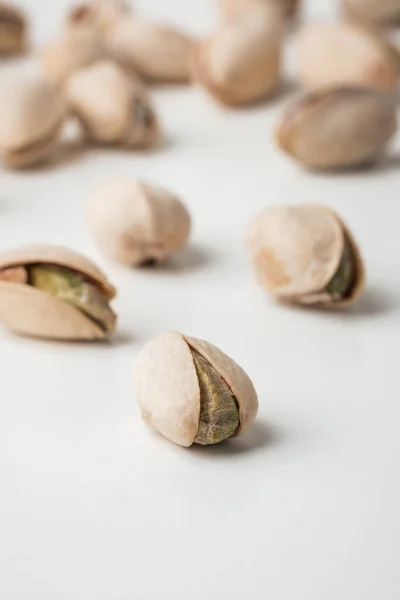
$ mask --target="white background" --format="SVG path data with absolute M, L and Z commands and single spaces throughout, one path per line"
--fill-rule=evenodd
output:
M 0 329 L 0 597 L 5 600 L 259 600 L 399 600 L 400 510 L 399 462 L 400 454 L 400 236 L 399 158 L 400 138 L 388 158 L 371 171 L 330 176 L 306 172 L 275 148 L 272 134 L 283 96 L 262 107 L 236 111 L 222 109 L 197 89 L 166 88 L 153 92 L 166 133 L 163 148 L 148 154 L 101 149 L 71 148 L 59 166 L 15 173 L 0 170 L 0 250 L 34 240 L 67 244 L 98 260 L 120 292 L 114 306 L 120 316 L 119 332 L 111 343 L 92 345 L 50 343 L 20 338 Z M 182 449 L 149 432 L 140 420 L 132 388 L 131 365 L 143 343 L 168 328 L 213 341 L 243 365 L 253 379 L 261 399 L 258 423 L 242 438 L 217 447 Z M 368 291 L 358 306 L 345 315 L 284 308 L 272 302 L 256 284 L 242 242 L 247 221 L 265 205 L 305 202 L 323 202 L 338 210 L 359 240 L 368 269 Z M 118 174 L 144 178 L 176 191 L 187 203 L 194 217 L 193 245 L 167 266 L 154 270 L 128 271 L 101 255 L 85 229 L 82 216 L 86 194 L 104 177 Z M 196 33 L 207 32 L 215 18 L 210 0 L 149 0 L 139 3 L 147 14 L 168 19 Z M 41 43 L 56 33 L 67 1 L 27 0 L 21 4 L 30 11 L 35 40 Z M 333 6 L 316 0 L 306 8 L 310 16 L 328 15 Z M 9 62 L 0 75 L 14 66 Z

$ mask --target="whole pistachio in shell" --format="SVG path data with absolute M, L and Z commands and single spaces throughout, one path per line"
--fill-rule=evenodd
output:
M 118 65 L 110 61 L 102 61 L 79 71 L 70 77 L 66 86 L 66 95 L 71 108 L 81 124 L 89 139 L 99 143 L 119 145 L 136 148 L 145 148 L 153 146 L 160 140 L 159 124 L 147 93 L 142 83 L 134 76 L 129 77 Z
M 395 100 L 391 94 L 367 88 L 340 88 L 316 92 L 293 102 L 288 106 L 281 119 L 277 129 L 277 141 L 281 148 L 310 168 L 328 170 L 364 166 L 374 162 L 384 150 L 397 128 Z
M 185 33 L 168 26 L 133 18 L 120 20 L 107 31 L 106 42 L 108 50 L 115 59 L 133 70 L 146 80 L 156 82 L 187 82 L 189 78 L 188 63 L 194 46 L 194 40 Z
M 368 86 L 386 89 L 395 89 L 399 80 L 399 58 L 398 53 L 390 43 L 382 38 L 378 33 L 356 25 L 340 22 L 330 22 L 309 25 L 303 28 L 298 37 L 299 77 L 301 83 L 306 87 L 312 89 L 335 87 L 350 85 Z
M 84 2 L 76 4 L 72 7 L 67 16 L 67 22 L 73 26 L 79 26 L 83 25 L 91 27 L 101 35 L 115 25 L 119 20 L 124 19 L 131 13 L 129 5 L 123 0 L 91 0 L 93 1 Z
M 345 14 L 355 20 L 371 24 L 383 25 L 398 24 L 400 20 L 400 0 L 342 0 L 342 4 Z
M 260 100 L 276 91 L 280 83 L 281 67 L 281 50 L 283 35 L 283 23 L 280 11 L 273 4 L 265 4 L 253 10 L 223 19 L 213 34 L 199 45 L 192 58 L 192 78 L 202 85 L 222 103 L 234 106 L 249 104 Z
M 190 233 L 191 221 L 188 211 L 180 200 L 165 190 L 142 182 L 128 179 L 113 179 L 105 183 L 93 192 L 86 205 L 86 221 L 89 229 L 101 248 L 119 262 L 129 265 L 145 265 L 164 261 L 173 253 L 186 243 Z
M 258 408 L 257 394 L 251 381 L 241 367 L 219 349 L 205 341 L 173 332 L 167 332 L 149 342 L 142 350 L 134 362 L 134 386 L 144 422 L 171 441 L 186 448 L 193 444 L 208 445 L 219 443 L 234 436 L 239 435 L 255 420 Z
M 0 55 L 8 55 L 19 54 L 25 49 L 26 41 L 26 33 L 27 25 L 25 16 L 17 7 L 10 3 L 6 2 L 0 2 Z
M 23 77 L 10 80 L 2 83 L 0 90 L 0 158 L 5 166 L 12 168 L 20 168 L 44 161 L 50 158 L 59 143 L 61 128 L 65 114 L 65 102 L 57 90 L 48 82 L 39 78 L 29 78 Z
M 250 224 L 247 235 L 247 246 L 260 282 L 270 293 L 280 300 L 307 305 L 318 305 L 335 308 L 344 308 L 355 302 L 363 292 L 365 279 L 363 263 L 356 243 L 350 232 L 339 217 L 330 209 L 321 205 L 301 205 L 295 206 L 267 208 L 255 217 Z
M 105 338 L 112 333 L 115 327 L 116 317 L 109 305 L 109 301 L 116 295 L 115 290 L 102 273 L 93 263 L 81 255 L 66 248 L 55 246 L 33 245 L 19 248 L 0 255 L 0 321 L 17 333 L 35 337 L 69 340 L 93 340 Z

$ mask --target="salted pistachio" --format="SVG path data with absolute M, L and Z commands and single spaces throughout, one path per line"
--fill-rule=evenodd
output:
M 67 99 L 72 110 L 81 124 L 89 139 L 99 143 L 120 145 L 135 148 L 147 148 L 155 145 L 160 140 L 160 133 L 158 121 L 146 90 L 142 83 L 134 75 L 128 76 L 121 67 L 110 61 L 101 61 L 79 71 L 68 79 L 65 90 Z
M 30 78 L 22 77 L 3 82 L 0 91 L 0 157 L 5 166 L 12 168 L 18 168 L 28 166 L 49 159 L 55 150 L 59 141 L 61 129 L 65 113 L 65 102 L 57 90 L 48 82 L 39 78 Z
M 56 246 L 33 245 L 19 248 L 0 255 L 0 321 L 16 332 L 27 336 L 71 340 L 92 340 L 105 338 L 115 329 L 116 317 L 108 303 L 116 295 L 115 290 L 102 273 L 93 263 L 81 255 L 69 249 Z
M 342 6 L 346 15 L 355 20 L 366 23 L 371 24 L 383 25 L 398 24 L 400 20 L 400 0 L 342 0 Z
M 310 94 L 292 102 L 284 113 L 277 128 L 277 141 L 281 148 L 310 168 L 323 170 L 360 167 L 371 164 L 379 157 L 396 131 L 397 127 L 395 99 L 391 94 L 368 88 L 340 88 L 329 90 L 324 90 Z
M 44 73 L 49 80 L 57 85 L 64 85 L 68 77 L 83 67 L 88 66 L 102 59 L 105 55 L 105 50 L 102 42 L 97 32 L 93 28 L 83 25 L 82 26 L 68 27 L 63 31 L 57 39 L 42 49 L 41 54 L 42 65 Z
M 321 205 L 300 205 L 284 207 L 274 207 L 266 209 L 254 218 L 249 226 L 247 234 L 247 246 L 260 282 L 267 290 L 278 299 L 301 304 L 343 308 L 352 304 L 363 294 L 365 277 L 363 263 L 354 238 L 339 216 L 330 209 Z
M 223 19 L 214 33 L 200 44 L 193 56 L 191 69 L 193 80 L 201 84 L 222 103 L 235 106 L 248 104 L 260 100 L 276 91 L 280 83 L 281 67 L 281 49 L 283 37 L 283 23 L 281 13 L 271 4 L 267 4 L 262 8 Z
M 174 443 L 186 447 L 196 444 L 207 445 L 215 444 L 240 434 L 255 420 L 258 408 L 257 394 L 251 381 L 243 369 L 228 356 L 210 343 L 174 332 L 167 332 L 147 343 L 133 363 L 134 386 L 144 422 Z
M 299 80 L 305 87 L 313 89 L 353 85 L 369 86 L 386 89 L 395 89 L 399 80 L 399 55 L 393 46 L 378 33 L 364 27 L 342 22 L 330 22 L 309 25 L 303 28 L 298 37 Z
M 184 204 L 176 197 L 164 189 L 135 180 L 123 179 L 107 180 L 95 190 L 88 199 L 86 207 L 86 221 L 89 229 L 101 248 L 119 262 L 129 265 L 145 265 L 162 262 L 187 242 L 190 233 L 191 223 L 190 216 Z
M 188 34 L 171 27 L 136 18 L 120 20 L 110 27 L 105 38 L 108 50 L 115 59 L 133 70 L 146 80 L 156 82 L 186 82 L 189 78 L 189 59 L 194 47 L 194 41 Z
M 298 15 L 300 4 L 300 0 L 219 0 L 220 9 L 225 17 L 230 18 L 235 18 L 244 14 L 250 11 L 254 12 L 254 11 L 264 7 L 268 3 L 273 4 L 281 11 L 285 21 L 290 21 Z
M 67 16 L 67 23 L 71 26 L 81 26 L 83 25 L 91 27 L 101 35 L 115 25 L 118 20 L 125 19 L 131 12 L 130 7 L 125 0 L 91 0 L 76 4 L 72 7 Z
M 10 3 L 0 2 L 0 55 L 11 55 L 20 53 L 25 49 L 26 39 L 26 31 L 27 25 L 25 16 L 17 7 Z

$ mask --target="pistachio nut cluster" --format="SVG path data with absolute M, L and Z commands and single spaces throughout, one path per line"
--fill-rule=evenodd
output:
M 109 304 L 117 292 L 104 275 L 93 263 L 83 256 L 69 249 L 55 246 L 34 245 L 19 248 L 0 255 L 0 321 L 17 333 L 35 337 L 65 340 L 94 340 L 106 338 L 115 330 L 116 317 Z
M 314 89 L 353 85 L 368 86 L 386 89 L 395 89 L 399 81 L 400 65 L 398 51 L 377 32 L 349 23 L 330 22 L 307 25 L 300 33 L 298 40 L 299 72 L 299 80 L 307 88 Z
M 400 0 L 342 0 L 342 6 L 345 14 L 353 19 L 370 24 L 386 25 L 397 24 L 400 22 Z
M 289 105 L 280 120 L 277 130 L 277 141 L 282 149 L 309 168 L 328 170 L 363 166 L 374 162 L 382 153 L 397 129 L 396 106 L 393 95 L 368 88 L 353 87 L 318 91 L 294 101 Z
M 167 332 L 147 343 L 135 360 L 133 369 L 134 385 L 142 416 L 145 423 L 174 443 L 186 447 L 193 444 L 208 445 L 216 444 L 242 433 L 255 420 L 258 409 L 257 394 L 249 377 L 235 361 L 210 343 L 174 332 Z
M 190 233 L 191 223 L 190 216 L 185 206 L 178 198 L 161 188 L 138 181 L 123 178 L 106 181 L 94 191 L 88 200 L 86 207 L 86 221 L 89 229 L 101 248 L 116 260 L 124 264 L 138 266 L 162 262 L 187 242 Z
M 364 289 L 365 274 L 362 260 L 354 238 L 337 214 L 323 205 L 299 205 L 295 206 L 267 208 L 254 218 L 249 226 L 247 234 L 247 246 L 260 283 L 275 297 L 283 301 L 307 305 L 318 305 L 333 308 L 344 308 L 354 303 L 361 295 Z
M 25 16 L 20 10 L 19 8 L 8 2 L 0 2 L 0 57 L 3 55 L 12 55 L 21 53 L 25 49 L 26 43 L 26 36 L 27 24 Z

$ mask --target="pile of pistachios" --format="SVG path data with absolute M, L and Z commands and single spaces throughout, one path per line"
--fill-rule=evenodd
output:
M 293 32 L 301 17 L 301 0 L 217 0 L 220 20 L 206 38 L 198 40 L 170 25 L 150 21 L 137 14 L 125 0 L 91 0 L 71 7 L 56 37 L 44 47 L 30 52 L 27 17 L 13 4 L 0 1 L 0 64 L 3 57 L 35 55 L 41 74 L 34 77 L 18 76 L 0 86 L 0 159 L 4 168 L 19 169 L 57 161 L 67 122 L 76 121 L 81 143 L 122 147 L 138 152 L 158 145 L 163 132 L 151 98 L 151 85 L 160 83 L 200 85 L 223 106 L 240 107 L 268 101 L 279 96 L 284 75 L 283 54 L 286 37 L 293 34 L 298 58 L 297 78 L 304 91 L 284 108 L 276 129 L 277 146 L 308 169 L 326 171 L 370 166 L 383 155 L 397 130 L 397 89 L 400 71 L 400 52 L 387 37 L 387 27 L 400 23 L 400 0 L 341 0 L 342 18 L 336 22 L 308 24 Z M 146 344 L 134 363 L 134 384 L 144 421 L 171 441 L 183 446 L 216 444 L 239 434 L 254 421 L 259 404 L 252 381 L 236 362 L 210 343 L 175 332 L 167 332 Z M 333 309 L 348 308 L 360 298 L 365 288 L 365 268 L 355 238 L 340 216 L 326 206 L 305 204 L 266 208 L 249 222 L 245 236 L 249 256 L 261 285 L 280 302 Z M 77 252 L 57 246 L 33 245 L 0 253 L 0 321 L 18 334 L 48 339 L 94 341 L 108 338 L 115 330 L 117 317 L 110 305 L 117 292 L 98 266 Z M 103 181 L 88 197 L 85 208 L 85 225 L 103 252 L 124 266 L 139 268 L 165 262 L 189 242 L 192 218 L 182 200 L 163 188 L 129 176 Z

